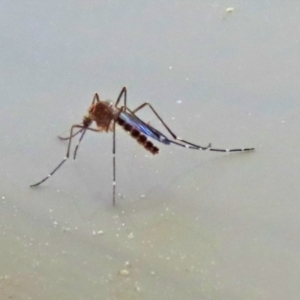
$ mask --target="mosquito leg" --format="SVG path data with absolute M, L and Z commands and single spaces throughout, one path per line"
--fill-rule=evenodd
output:
M 82 129 L 80 130 L 72 135 L 73 136 L 63 137 L 59 136 L 57 137 L 61 140 L 69 140 L 69 139 L 74 137 L 81 132 L 82 132 Z
M 115 131 L 116 127 L 116 123 L 117 122 L 113 121 L 113 150 L 112 148 L 113 156 L 113 188 L 113 206 L 115 206 L 115 201 L 116 183 L 116 151 L 116 135 Z
M 115 106 L 116 106 L 116 108 L 119 103 L 121 99 L 121 98 L 123 95 L 124 93 L 124 101 L 125 111 L 127 107 L 127 88 L 125 87 L 123 87 L 116 101 Z
M 77 153 L 78 149 L 79 146 L 86 132 L 86 130 L 89 130 L 95 132 L 99 132 L 99 130 L 91 128 L 85 127 L 83 126 L 81 130 L 79 132 L 83 130 L 82 134 L 75 148 L 74 153 L 73 159 L 75 160 L 76 158 Z
M 229 149 L 223 149 L 213 148 L 208 149 L 211 151 L 220 152 L 237 152 L 252 151 L 256 149 L 254 148 L 245 148 Z
M 115 206 L 115 202 L 116 186 L 116 122 L 114 119 L 113 121 L 113 147 L 112 151 L 113 155 L 113 206 Z M 119 115 L 120 115 L 122 111 L 124 111 L 126 107 L 124 106 L 123 105 L 120 109 L 118 116 Z M 119 118 L 117 116 L 116 120 Z
M 73 133 L 73 129 L 76 128 L 82 128 L 82 126 L 80 125 L 73 125 L 70 130 L 70 134 L 68 146 L 66 155 L 56 168 L 49 174 L 43 179 L 40 181 L 30 186 L 30 187 L 34 187 L 39 185 L 41 184 L 51 177 L 65 162 L 69 157 L 71 144 Z
M 98 93 L 95 93 L 95 94 L 92 101 L 92 106 L 95 102 L 99 103 L 100 101 L 100 99 Z
M 175 134 L 173 132 L 163 120 L 151 105 L 150 103 L 145 102 L 134 110 L 131 112 L 134 114 L 138 111 L 147 106 L 149 106 L 149 107 L 156 116 L 167 130 L 170 133 L 174 140 L 177 140 L 185 144 L 184 146 L 187 148 L 205 150 L 211 147 L 211 143 L 208 144 L 208 146 L 204 147 L 187 141 L 179 137 Z M 171 142 L 178 145 L 178 144 L 182 146 L 183 145 L 172 141 L 169 142 Z
M 73 135 L 73 129 L 78 125 L 74 125 L 71 127 L 70 134 L 69 141 L 66 155 L 56 168 L 49 174 L 43 179 L 35 184 L 34 184 L 29 187 L 34 187 L 39 185 L 45 181 L 53 175 L 63 164 L 69 157 L 71 142 Z
M 201 149 L 204 150 L 209 149 L 210 151 L 223 152 L 234 152 L 251 151 L 255 149 L 253 148 L 245 148 L 229 149 L 225 149 L 211 148 L 211 144 L 210 144 L 206 147 L 199 146 L 195 144 L 182 139 L 175 135 L 162 119 L 151 105 L 151 104 L 146 102 L 141 105 L 134 110 L 133 111 L 134 114 L 138 111 L 145 107 L 145 106 L 149 106 L 152 111 L 161 122 L 168 131 L 172 136 L 175 140 L 178 140 L 184 143 L 185 143 L 187 148 L 197 149 Z M 194 147 L 189 147 L 192 146 Z

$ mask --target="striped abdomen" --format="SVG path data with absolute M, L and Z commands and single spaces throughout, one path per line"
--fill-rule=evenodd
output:
M 117 120 L 118 125 L 119 125 L 135 139 L 136 139 L 139 144 L 143 145 L 145 149 L 149 151 L 153 154 L 157 154 L 159 151 L 159 149 L 155 146 L 154 146 L 152 142 L 148 140 L 146 136 L 136 129 L 131 125 L 127 123 L 123 120 L 119 118 Z

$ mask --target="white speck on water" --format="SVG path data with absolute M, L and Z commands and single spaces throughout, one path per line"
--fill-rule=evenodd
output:
M 145 194 L 143 194 L 139 196 L 141 197 L 139 198 L 145 198 L 146 197 Z
M 135 282 L 135 288 L 137 292 L 141 292 L 141 289 L 138 283 L 139 282 Z
M 120 269 L 119 274 L 123 276 L 128 276 L 129 275 L 129 271 L 125 269 L 121 270 Z
M 71 230 L 71 228 L 69 227 L 64 227 L 61 229 L 65 232 L 70 232 Z
M 124 264 L 124 267 L 126 267 L 130 266 L 130 262 L 128 261 L 127 260 Z
M 174 68 L 171 66 L 168 68 L 171 70 Z
M 177 104 L 181 104 L 182 102 L 182 100 L 178 99 L 177 102 Z
M 155 275 L 155 272 L 154 271 L 150 271 L 151 276 L 152 275 Z
M 5 198 L 5 196 L 2 196 L 2 200 L 6 199 Z
M 133 233 L 131 232 L 130 232 L 127 237 L 130 239 L 133 239 L 134 237 Z
M 235 10 L 234 9 L 233 7 L 230 7 L 226 8 L 226 10 L 227 13 L 231 13 Z

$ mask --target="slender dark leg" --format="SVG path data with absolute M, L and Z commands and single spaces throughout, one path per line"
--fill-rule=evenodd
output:
M 177 140 L 185 144 L 184 146 L 183 144 L 170 140 L 169 140 L 171 143 L 188 148 L 195 149 L 205 150 L 211 147 L 211 143 L 207 144 L 209 145 L 205 147 L 197 145 L 193 143 L 187 141 L 179 137 L 172 132 L 172 131 L 159 115 L 151 105 L 150 103 L 145 102 L 134 110 L 131 112 L 134 114 L 138 111 L 147 106 L 149 106 L 152 111 L 160 121 L 167 130 L 170 133 L 174 140 Z
M 93 96 L 92 106 L 95 102 L 95 100 L 98 104 L 100 101 L 98 93 L 95 93 L 94 98 Z
M 75 161 L 79 145 L 83 138 L 85 134 L 86 130 L 87 129 L 93 131 L 98 132 L 98 130 L 90 128 L 84 127 L 77 132 L 71 136 L 67 137 L 65 137 L 57 136 L 62 140 L 70 140 L 68 139 L 72 138 L 81 132 L 82 132 L 82 134 L 78 142 L 78 143 L 75 148 L 74 155 L 74 159 Z M 95 94 L 92 101 L 92 106 L 95 102 L 99 103 L 100 101 L 98 93 L 95 93 Z
M 34 187 L 39 185 L 46 181 L 49 178 L 62 166 L 69 157 L 70 153 L 72 137 L 74 136 L 73 133 L 73 129 L 75 128 L 79 128 L 85 132 L 87 130 L 97 131 L 97 130 L 89 128 L 84 127 L 83 125 L 78 125 L 76 124 L 72 126 L 70 132 L 70 136 L 68 139 L 69 141 L 66 155 L 56 168 L 49 174 L 43 179 L 35 184 L 34 184 L 29 187 Z M 81 140 L 83 136 L 82 134 L 81 138 Z
M 115 131 L 116 127 L 116 123 L 117 122 L 113 121 L 113 150 L 112 148 L 113 156 L 113 206 L 115 206 L 115 200 L 116 182 L 116 150 L 116 137 L 115 139 L 116 134 Z
M 57 137 L 61 140 L 69 140 L 69 139 L 74 137 L 81 132 L 82 132 L 82 129 L 80 130 L 72 135 L 73 136 L 63 137 L 59 136 Z
M 114 120 L 113 121 L 113 150 L 112 148 L 113 156 L 113 206 L 115 206 L 115 202 L 116 186 L 116 121 L 121 112 L 125 110 L 125 106 L 122 106 L 120 109 L 120 110 L 116 119 Z
M 180 138 L 171 131 L 171 130 L 151 105 L 150 103 L 145 102 L 134 110 L 132 111 L 133 113 L 134 114 L 146 106 L 149 106 L 152 111 L 161 122 L 167 130 L 175 140 L 178 140 L 186 144 L 185 147 L 193 149 L 200 149 L 204 150 L 209 149 L 210 151 L 223 152 L 233 152 L 250 151 L 255 149 L 253 148 L 245 148 L 229 149 L 225 149 L 211 148 L 211 144 L 210 144 L 206 147 L 199 146 L 193 143 L 187 141 Z M 181 146 L 183 145 L 170 140 L 170 142 Z
M 125 111 L 127 107 L 127 91 L 126 87 L 123 87 L 116 101 L 115 106 L 116 106 L 116 108 L 119 103 L 123 94 L 124 94 L 124 101 Z
M 115 202 L 116 186 L 116 120 L 117 120 L 119 115 L 122 111 L 126 110 L 127 100 L 127 91 L 126 87 L 123 87 L 116 101 L 115 106 L 116 106 L 116 108 L 124 94 L 124 106 L 121 107 L 118 115 L 113 121 L 113 150 L 112 148 L 113 156 L 113 206 L 115 206 Z
M 73 159 L 75 160 L 76 158 L 77 153 L 78 149 L 79 146 L 86 132 L 86 130 L 92 131 L 95 132 L 99 132 L 99 130 L 91 128 L 88 128 L 84 127 L 82 134 L 75 148 L 74 153 Z

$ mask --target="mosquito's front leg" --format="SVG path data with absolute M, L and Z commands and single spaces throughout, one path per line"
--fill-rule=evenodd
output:
M 79 132 L 82 130 L 83 130 L 82 134 L 75 148 L 74 153 L 73 159 L 75 160 L 76 158 L 77 153 L 78 149 L 79 146 L 86 132 L 86 130 L 92 131 L 95 132 L 99 132 L 99 130 L 98 129 L 88 128 L 90 127 L 85 127 L 83 126 L 81 130 Z
M 65 161 L 69 158 L 70 154 L 71 145 L 72 137 L 75 136 L 73 133 L 74 128 L 81 128 L 81 130 L 84 130 L 78 143 L 75 149 L 74 154 L 74 160 L 76 157 L 76 155 L 79 144 L 81 141 L 87 129 L 88 130 L 94 131 L 98 132 L 98 130 L 90 128 L 84 127 L 83 125 L 79 125 L 75 124 L 77 125 L 73 125 L 70 130 L 70 136 L 68 139 L 69 141 L 66 155 L 56 168 L 49 174 L 43 179 L 35 184 L 34 184 L 29 187 L 34 187 L 39 185 L 45 181 L 49 178 L 63 165 Z
M 71 144 L 72 138 L 74 136 L 73 133 L 73 129 L 76 128 L 82 128 L 82 126 L 80 125 L 73 125 L 70 130 L 70 134 L 68 146 L 66 155 L 56 168 L 44 178 L 40 181 L 35 184 L 34 184 L 29 187 L 34 187 L 39 185 L 45 181 L 53 175 L 64 163 L 69 157 Z

